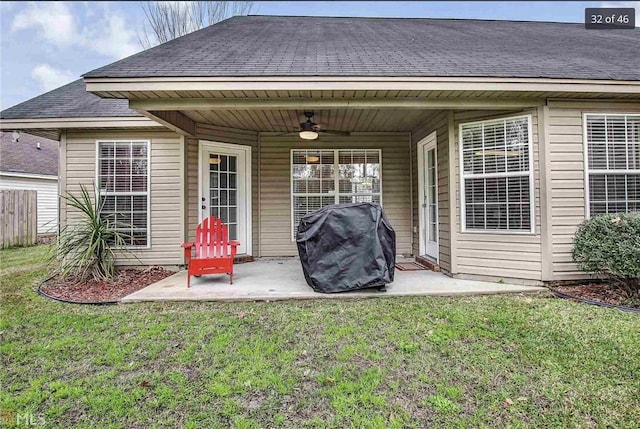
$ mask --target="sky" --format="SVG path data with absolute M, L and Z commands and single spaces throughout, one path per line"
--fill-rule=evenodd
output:
M 139 2 L 85 2 L 0 2 L 0 108 L 4 109 L 75 80 L 87 72 L 143 50 L 137 36 L 144 23 L 144 15 Z M 640 22 L 640 1 L 578 2 L 522 2 L 518 1 L 492 2 L 487 1 L 463 2 L 416 1 L 412 2 L 282 2 L 264 2 L 256 1 L 251 14 L 281 15 L 354 16 L 399 17 L 467 18 L 567 22 L 583 22 L 585 7 L 636 7 L 636 24 Z

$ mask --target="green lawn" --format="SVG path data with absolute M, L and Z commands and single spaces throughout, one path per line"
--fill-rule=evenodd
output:
M 245 303 L 213 303 L 133 304 L 114 306 L 79 306 L 48 301 L 35 293 L 36 283 L 48 273 L 42 260 L 46 247 L 0 250 L 2 285 L 0 408 L 31 416 L 46 427 L 121 427 L 132 428 L 167 427 L 205 428 L 344 427 L 595 427 L 636 428 L 640 419 L 640 316 L 544 297 L 403 298 Z

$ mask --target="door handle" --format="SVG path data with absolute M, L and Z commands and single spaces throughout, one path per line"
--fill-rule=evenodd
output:
M 203 205 L 201 206 L 202 210 L 206 210 L 206 207 L 207 206 Z

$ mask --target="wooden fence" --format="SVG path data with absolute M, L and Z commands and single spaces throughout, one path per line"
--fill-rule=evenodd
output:
M 0 190 L 0 213 L 1 217 L 0 234 L 0 249 L 15 246 L 24 246 L 36 244 L 37 238 L 37 191 L 33 190 Z

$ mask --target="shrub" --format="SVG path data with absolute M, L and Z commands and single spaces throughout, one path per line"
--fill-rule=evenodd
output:
M 61 230 L 59 239 L 57 256 L 60 260 L 60 276 L 65 277 L 72 275 L 84 280 L 91 278 L 102 280 L 111 280 L 115 273 L 115 249 L 123 250 L 130 235 L 122 232 L 117 228 L 126 228 L 130 226 L 115 221 L 112 215 L 101 214 L 104 203 L 94 186 L 93 196 L 82 184 L 79 196 L 69 194 L 63 196 L 69 208 L 74 209 L 79 214 L 79 218 L 74 220 Z
M 572 255 L 573 259 L 581 270 L 611 278 L 626 292 L 629 297 L 640 296 L 640 213 L 621 214 L 599 215 L 583 222 L 579 227 L 576 233 Z

